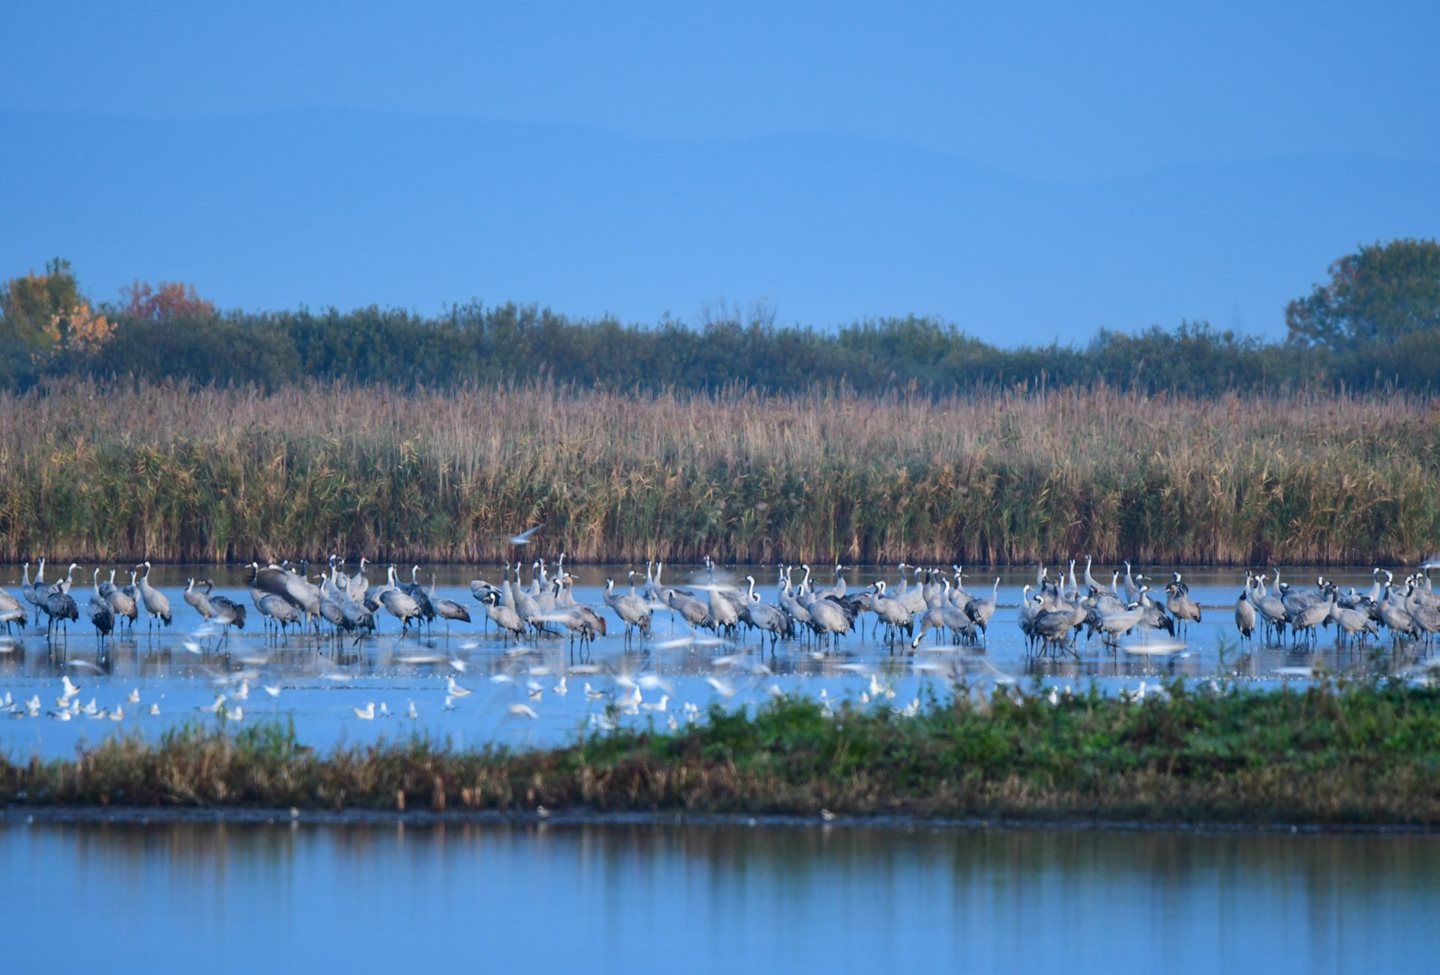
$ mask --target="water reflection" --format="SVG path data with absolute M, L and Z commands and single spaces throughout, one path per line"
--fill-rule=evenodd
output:
M 339 827 L 300 824 L 20 825 L 0 826 L 0 861 L 26 888 L 8 910 L 11 965 L 47 965 L 76 920 L 84 920 L 84 951 L 148 970 L 181 964 L 238 971 L 264 964 L 411 968 L 427 964 L 619 971 L 645 967 L 691 971 L 893 970 L 1076 971 L 1426 971 L 1440 942 L 1430 918 L 1440 906 L 1440 839 L 1424 836 L 1273 835 L 740 826 L 395 824 Z

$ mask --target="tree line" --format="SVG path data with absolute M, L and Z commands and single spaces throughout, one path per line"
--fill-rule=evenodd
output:
M 1004 348 L 978 340 L 948 322 L 914 316 L 866 320 L 831 331 L 776 323 L 766 309 L 722 309 L 695 328 L 670 318 L 654 325 L 571 318 L 533 305 L 458 305 L 435 317 L 373 306 L 349 311 L 221 312 L 187 285 L 134 283 L 116 303 L 97 303 L 84 296 L 70 264 L 62 259 L 0 285 L 0 334 L 8 353 L 0 359 L 0 388 L 17 391 L 72 377 L 143 382 L 178 379 L 205 385 L 252 384 L 269 390 L 316 378 L 407 389 L 547 381 L 616 391 L 713 390 L 739 386 L 770 393 L 824 387 L 870 394 L 897 390 L 942 395 L 1000 389 L 1104 386 L 1150 393 L 1206 395 L 1328 388 L 1431 391 L 1440 376 L 1440 245 L 1433 241 L 1399 240 L 1365 247 L 1332 263 L 1328 280 L 1286 308 L 1287 339 L 1272 343 L 1196 321 L 1132 334 L 1103 330 L 1086 343 Z

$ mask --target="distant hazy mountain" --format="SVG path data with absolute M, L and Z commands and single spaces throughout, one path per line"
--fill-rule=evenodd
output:
M 579 128 L 523 126 L 465 119 L 319 111 L 171 122 L 2 112 L 0 278 L 22 273 L 57 255 L 69 258 L 91 296 L 112 301 L 131 279 L 189 281 L 221 307 L 261 308 L 390 305 L 431 312 L 464 300 L 536 302 L 577 317 L 614 314 L 625 321 L 700 320 L 707 306 L 769 301 L 781 322 L 828 327 L 871 315 L 934 314 L 998 344 L 1087 341 L 1100 326 L 1127 330 L 1190 319 L 1271 337 L 1281 336 L 1283 304 L 1323 278 L 1326 264 L 1365 241 L 1440 234 L 1440 167 L 1350 158 L 1292 158 L 1196 163 L 1103 181 L 1062 183 L 1016 177 L 958 158 L 904 146 L 804 135 L 719 143 L 646 143 Z

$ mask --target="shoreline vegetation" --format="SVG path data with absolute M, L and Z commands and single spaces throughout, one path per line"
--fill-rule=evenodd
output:
M 1389 681 L 1272 692 L 1175 682 L 1140 699 L 1102 695 L 1098 690 L 1056 696 L 999 689 L 988 695 L 959 686 L 950 700 L 930 700 L 914 717 L 844 703 L 830 712 L 821 702 L 793 697 L 733 713 L 713 708 L 703 721 L 673 732 L 619 730 L 578 737 L 574 744 L 549 750 L 514 752 L 499 747 L 465 752 L 421 737 L 338 749 L 322 756 L 298 743 L 291 727 L 271 723 L 238 731 L 192 726 L 152 744 L 133 737 L 109 740 L 62 762 L 0 760 L 0 804 L 15 810 L 68 807 L 451 812 L 584 815 L 640 813 L 920 820 L 1339 827 L 1440 826 L 1440 692 Z
M 716 392 L 621 393 L 547 383 L 434 390 L 307 383 L 278 389 L 69 381 L 0 399 L 0 560 L 226 562 L 308 557 L 494 564 L 514 554 L 508 536 L 543 521 L 545 553 L 583 562 L 699 561 L 706 553 L 723 562 L 762 564 L 778 561 L 1019 565 L 1089 554 L 1098 561 L 1222 565 L 1417 563 L 1440 542 L 1440 416 L 1429 396 L 1304 392 L 1200 398 L 1077 387 L 934 397 L 922 394 L 861 395 L 839 389 L 771 395 L 736 386 Z

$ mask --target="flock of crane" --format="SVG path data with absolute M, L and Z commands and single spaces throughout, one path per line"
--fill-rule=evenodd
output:
M 1247 572 L 1243 588 L 1236 601 L 1233 618 L 1242 643 L 1251 641 L 1257 628 L 1271 641 L 1280 642 L 1288 629 L 1292 642 L 1317 643 L 1319 627 L 1335 624 L 1337 645 L 1363 645 L 1369 637 L 1379 637 L 1383 626 L 1395 642 L 1402 639 L 1430 641 L 1440 629 L 1440 601 L 1425 570 L 1413 574 L 1397 589 L 1392 572 L 1377 567 L 1372 573 L 1372 588 L 1363 594 L 1352 587 L 1342 594 L 1335 583 L 1320 575 L 1314 588 L 1282 583 L 1278 567 L 1267 573 Z M 1082 589 L 1072 560 L 1067 581 L 1064 573 L 1052 579 L 1043 567 L 1038 571 L 1033 598 L 1027 584 L 1018 619 L 1030 647 L 1046 654 L 1074 649 L 1074 638 L 1083 630 L 1114 647 L 1124 635 L 1162 629 L 1173 636 L 1202 619 L 1201 611 L 1178 570 L 1164 586 L 1164 605 L 1150 598 L 1151 585 L 1126 562 L 1123 581 L 1117 569 L 1108 586 L 1094 578 L 1087 558 Z
M 913 652 L 929 634 L 957 645 L 982 646 L 998 604 L 1000 579 L 996 576 L 988 594 L 967 592 L 962 568 L 926 569 L 900 563 L 895 584 L 880 580 L 860 589 L 847 585 L 845 565 L 836 565 L 830 585 L 817 584 L 809 565 L 778 567 L 774 602 L 766 601 L 748 574 L 743 588 L 717 577 L 715 564 L 707 557 L 708 582 L 673 587 L 662 580 L 664 563 L 647 563 L 642 584 L 631 570 L 626 591 L 617 591 L 614 579 L 607 579 L 602 600 L 625 627 L 625 642 L 651 639 L 654 613 L 670 613 L 693 634 L 708 629 L 715 639 L 736 639 L 741 626 L 767 637 L 772 655 L 779 641 L 809 636 L 834 648 L 838 639 L 865 627 L 867 612 L 892 652 L 902 639 Z M 351 575 L 333 555 L 326 570 L 312 577 L 307 564 L 250 564 L 249 595 L 255 611 L 282 639 L 294 627 L 361 639 L 376 632 L 379 618 L 387 614 L 399 622 L 402 637 L 413 627 L 472 621 L 466 605 L 436 595 L 434 577 L 422 585 L 416 565 L 405 583 L 389 565 L 384 582 L 371 584 L 365 558 Z M 1164 603 L 1151 596 L 1151 581 L 1126 564 L 1106 583 L 1094 578 L 1089 558 L 1078 578 L 1075 561 L 1056 575 L 1041 566 L 1033 585 L 1025 585 L 1017 618 L 1030 654 L 1076 653 L 1076 639 L 1082 632 L 1114 649 L 1126 635 L 1162 630 L 1174 637 L 1201 620 L 1201 609 L 1178 570 L 1163 587 Z M 1318 627 L 1336 625 L 1338 644 L 1362 642 L 1386 629 L 1394 638 L 1430 640 L 1440 629 L 1440 600 L 1423 571 L 1396 587 L 1392 573 L 1377 567 L 1369 593 L 1344 592 L 1322 576 L 1313 588 L 1280 582 L 1280 573 L 1248 573 L 1235 607 L 1235 623 L 1243 642 L 1260 629 L 1268 638 L 1315 641 Z M 608 631 L 604 615 L 576 600 L 562 554 L 553 574 L 543 558 L 532 563 L 530 583 L 522 583 L 523 563 L 505 564 L 499 586 L 479 578 L 469 583 L 472 595 L 506 640 L 566 634 L 583 648 Z M 102 642 L 120 624 L 133 628 L 143 614 L 149 627 L 172 623 L 170 598 L 149 583 L 150 562 L 131 568 L 129 585 L 115 585 L 115 569 L 103 581 L 96 567 L 84 611 Z M 29 607 L 47 618 L 47 635 L 81 616 L 72 588 L 77 565 L 72 563 L 61 580 L 45 582 L 43 558 L 33 581 L 26 562 L 18 598 L 0 588 L 0 625 L 26 627 Z M 212 582 L 191 578 L 182 595 L 201 617 L 224 635 L 247 624 L 247 605 L 214 592 Z

